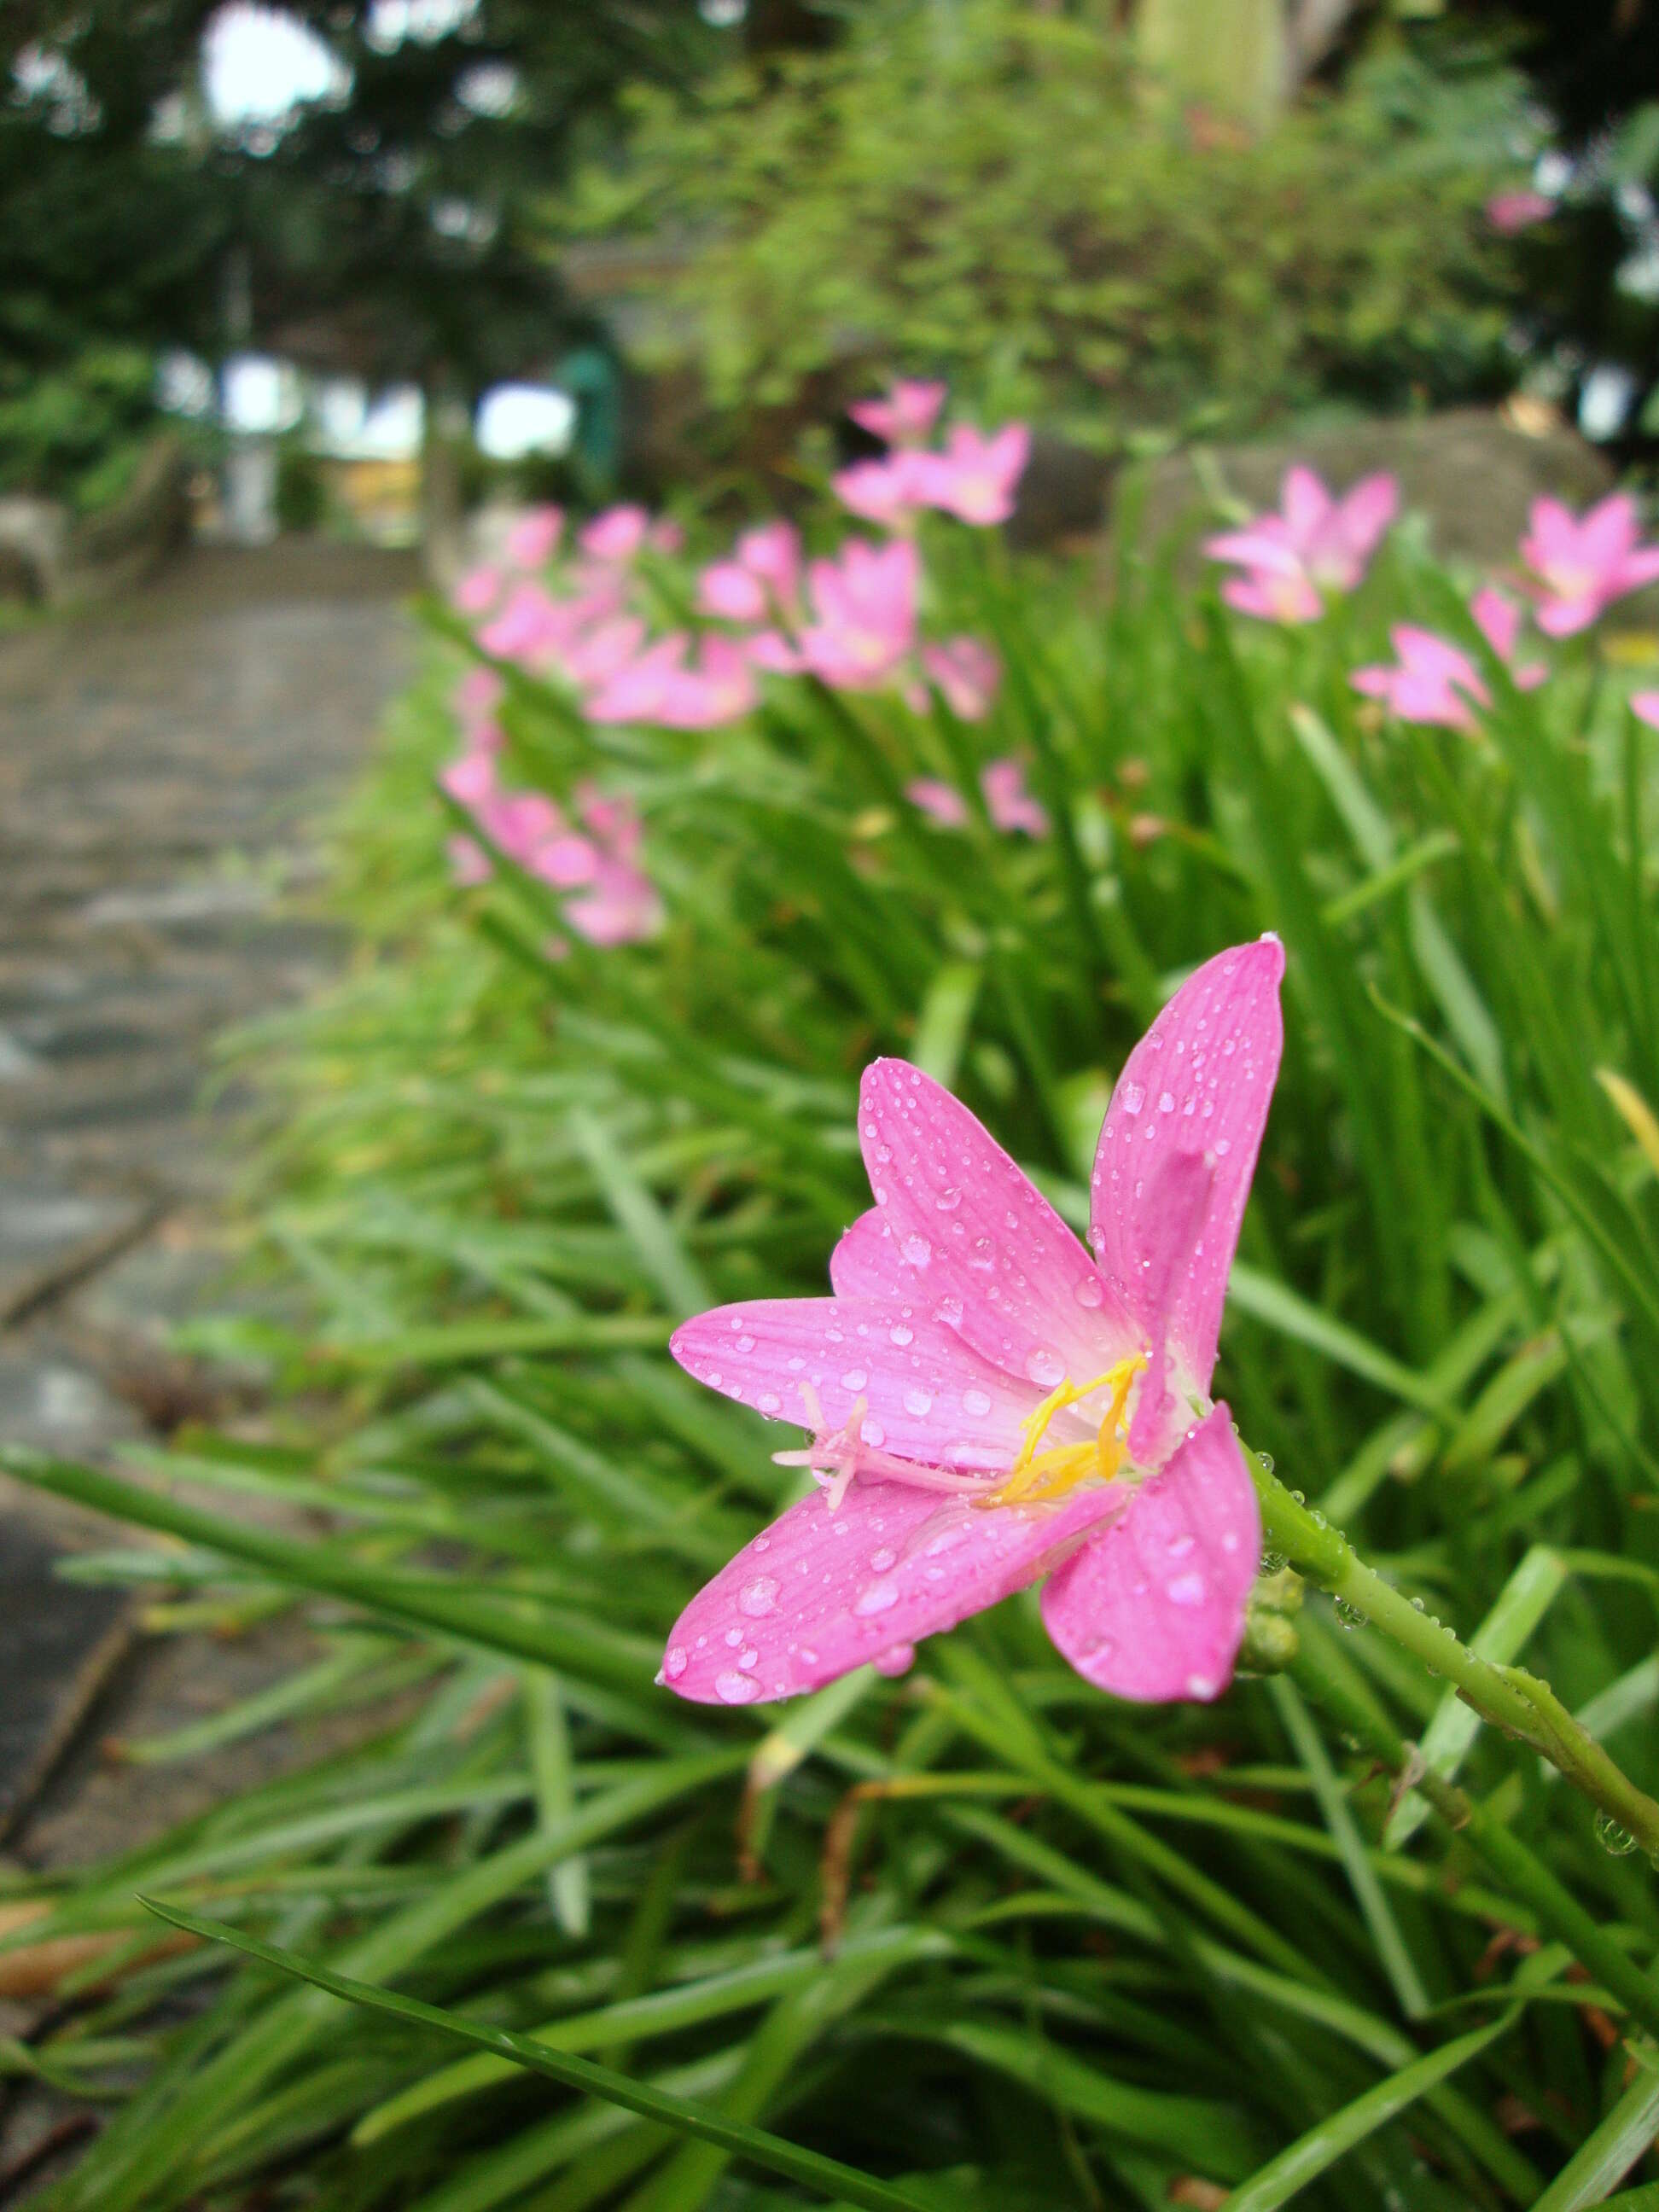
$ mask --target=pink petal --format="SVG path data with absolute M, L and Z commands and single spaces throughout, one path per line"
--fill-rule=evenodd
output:
M 1038 1395 L 974 1354 L 954 1329 L 932 1317 L 924 1298 L 912 1297 L 766 1300 L 716 1309 L 682 1325 L 671 1341 L 672 1354 L 696 1380 L 769 1416 L 806 1428 L 842 1429 L 863 1403 L 860 1437 L 871 1449 L 930 1467 L 970 1472 L 1000 1471 L 1009 1465 L 1022 1442 L 1021 1425 Z M 1091 1432 L 1080 1416 L 1066 1413 L 1053 1424 L 1048 1435 L 1054 1443 L 1085 1440 Z
M 1131 1054 L 1119 1078 L 1101 1134 L 1091 1180 L 1091 1242 L 1103 1269 L 1151 1338 L 1164 1326 L 1188 1381 L 1205 1390 L 1212 1375 L 1227 1279 L 1283 1048 L 1278 990 L 1285 962 L 1279 939 L 1270 937 L 1218 954 L 1188 978 Z M 1208 1188 L 1199 1193 L 1194 1166 L 1208 1170 Z
M 1516 604 L 1494 587 L 1487 585 L 1476 592 L 1469 607 L 1474 620 L 1496 656 L 1507 662 L 1512 657 L 1518 637 L 1521 617 Z
M 1186 1440 L 1163 1473 L 1145 1483 L 1121 1516 L 1095 1534 L 1047 1583 L 1041 1602 L 1045 1626 L 1060 1651 L 1085 1679 L 1119 1697 L 1139 1702 L 1213 1699 L 1230 1681 L 1244 1629 L 1246 1603 L 1261 1561 L 1261 1527 L 1256 1497 L 1224 1404 L 1218 1406 Z
M 1104 1371 L 1138 1342 L 1138 1331 L 1082 1246 L 1015 1163 L 949 1091 L 904 1061 L 885 1058 L 870 1065 L 862 1081 L 859 1121 L 860 1141 L 876 1202 L 896 1240 L 900 1261 L 915 1276 L 916 1298 L 987 1360 L 1046 1392 L 1068 1376 L 1077 1382 Z
M 1331 494 L 1317 474 L 1304 464 L 1295 464 L 1287 471 L 1281 489 L 1281 514 L 1297 541 L 1304 541 L 1326 521 L 1334 504 Z
M 878 1206 L 870 1208 L 847 1229 L 830 1255 L 830 1273 L 833 1290 L 838 1298 L 870 1297 L 903 1299 L 915 1295 L 918 1278 L 899 1256 L 897 1243 Z
M 886 1655 L 896 1664 L 902 1650 L 1025 1587 L 1123 1505 L 1127 1494 L 1121 1486 L 1094 1484 L 1051 1504 L 988 1509 L 896 1483 L 858 1480 L 833 1514 L 822 1492 L 798 1503 L 736 1556 L 686 1607 L 670 1636 L 661 1677 L 678 1694 L 697 1702 L 742 1705 L 798 1695 Z
M 1650 726 L 1659 728 L 1659 691 L 1650 690 L 1633 694 L 1629 702 L 1632 711 L 1641 720 Z

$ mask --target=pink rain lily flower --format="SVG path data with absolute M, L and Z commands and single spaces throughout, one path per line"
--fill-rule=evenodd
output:
M 1351 680 L 1356 691 L 1385 701 L 1401 720 L 1468 731 L 1475 726 L 1472 707 L 1490 708 L 1490 690 L 1468 654 L 1439 635 L 1414 625 L 1400 624 L 1389 631 L 1397 664 L 1364 667 L 1354 672 Z M 1470 612 L 1498 659 L 1510 663 L 1519 634 L 1520 610 L 1490 586 L 1475 596 Z M 1511 668 L 1517 688 L 1530 690 L 1546 679 L 1548 670 L 1540 662 Z
M 502 580 L 500 572 L 492 567 L 480 565 L 460 577 L 452 592 L 452 605 L 463 615 L 474 616 L 488 611 L 501 597 Z
M 647 542 L 651 528 L 648 512 L 641 505 L 617 505 L 602 511 L 584 526 L 577 537 L 580 548 L 592 559 L 610 565 L 629 562 Z
M 867 399 L 853 404 L 847 411 L 854 422 L 890 445 L 909 446 L 920 443 L 929 435 L 947 394 L 945 382 L 896 379 L 884 398 Z
M 592 864 L 572 885 L 580 895 L 565 898 L 564 915 L 572 927 L 595 946 L 608 947 L 645 939 L 659 931 L 665 917 L 660 896 L 638 861 L 643 832 L 635 811 L 627 800 L 605 797 L 595 786 L 583 785 L 574 796 L 586 837 L 571 842 L 587 844 Z M 568 869 L 571 856 L 566 854 L 563 865 Z
M 767 618 L 770 599 L 765 583 L 738 560 L 714 562 L 702 571 L 698 585 L 698 608 L 703 614 L 739 623 L 756 623 Z
M 1537 191 L 1523 189 L 1496 193 L 1486 201 L 1485 213 L 1491 228 L 1504 235 L 1514 235 L 1549 218 L 1555 211 L 1556 203 Z
M 831 487 L 842 505 L 859 518 L 888 527 L 901 526 L 922 507 L 928 504 L 933 485 L 928 465 L 934 457 L 902 447 L 884 459 L 859 460 L 831 477 Z
M 866 1662 L 902 1672 L 917 1642 L 1044 1577 L 1042 1619 L 1060 1651 L 1092 1684 L 1131 1700 L 1213 1699 L 1231 1677 L 1261 1549 L 1256 1496 L 1226 1409 L 1208 1399 L 1225 1285 L 1280 1057 L 1282 947 L 1272 938 L 1217 955 L 1183 985 L 1125 1064 L 1106 1116 L 1091 1179 L 1090 1248 L 1085 1249 L 1013 1161 L 949 1092 L 905 1062 L 879 1060 L 865 1072 L 857 1126 L 876 1204 L 847 1231 L 830 1260 L 830 1298 L 750 1302 L 699 1316 L 676 1332 L 672 1353 L 696 1379 L 765 1414 L 811 1430 L 812 1443 L 781 1459 L 811 1468 L 817 1487 L 748 1544 L 685 1609 L 669 1638 L 660 1679 L 688 1699 L 741 1705 L 810 1691 Z
M 786 609 L 793 606 L 799 592 L 801 568 L 800 536 L 791 524 L 779 520 L 757 526 L 743 533 L 737 542 L 736 556 L 739 564 L 768 586 L 776 604 Z
M 1015 510 L 1017 487 L 1030 459 L 1030 434 L 1026 425 L 1016 422 L 986 437 L 967 424 L 952 427 L 943 452 L 917 456 L 913 471 L 918 500 L 976 526 L 993 526 L 1006 521 Z
M 919 563 L 915 544 L 902 539 L 878 548 L 856 538 L 847 541 L 836 560 L 814 560 L 808 568 L 808 589 L 815 619 L 804 629 L 798 641 L 804 665 L 825 683 L 837 689 L 866 690 L 879 688 L 910 658 L 915 645 Z
M 940 692 L 951 713 L 962 720 L 975 721 L 983 719 L 994 702 L 1000 679 L 1000 663 L 994 649 L 971 635 L 963 635 L 921 648 L 921 668 Z
M 1036 840 L 1049 835 L 1050 824 L 1047 811 L 1026 791 L 1023 763 L 1012 757 L 988 763 L 980 780 L 993 825 L 1004 832 L 1023 834 Z
M 1012 757 L 988 763 L 981 773 L 980 783 L 991 823 L 1000 831 L 1040 838 L 1047 836 L 1051 825 L 1046 810 L 1026 791 L 1023 763 Z M 944 827 L 955 830 L 965 826 L 969 819 L 968 805 L 957 787 L 935 778 L 921 778 L 906 786 L 906 794 L 913 805 Z
M 1640 720 L 1650 726 L 1659 729 L 1659 690 L 1648 690 L 1632 695 L 1629 703 L 1632 710 Z
M 1212 558 L 1244 572 L 1223 585 L 1223 599 L 1242 612 L 1285 625 L 1316 621 L 1323 611 L 1323 592 L 1352 591 L 1362 579 L 1371 557 L 1398 510 L 1398 485 L 1393 476 L 1382 472 L 1363 478 L 1338 500 L 1313 471 L 1299 464 L 1285 473 L 1279 512 L 1260 515 L 1239 529 L 1206 539 L 1204 550 Z
M 1556 499 L 1540 498 L 1530 508 L 1530 527 L 1520 547 L 1522 558 L 1536 580 L 1536 618 L 1540 628 L 1550 637 L 1571 636 L 1591 626 L 1612 602 L 1659 579 L 1659 544 L 1640 544 L 1640 523 L 1635 501 L 1626 493 L 1610 495 L 1578 518 Z
M 561 540 L 564 520 L 562 511 L 556 505 L 544 505 L 530 508 L 515 521 L 507 533 L 505 550 L 508 561 L 521 569 L 541 568 L 550 560 Z

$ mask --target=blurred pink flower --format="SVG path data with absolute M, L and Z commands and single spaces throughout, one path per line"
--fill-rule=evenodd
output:
M 645 507 L 635 504 L 614 505 L 598 514 L 583 527 L 577 537 L 580 548 L 592 558 L 608 564 L 629 562 L 646 543 L 651 528 L 650 518 Z
M 1212 558 L 1244 571 L 1224 585 L 1222 597 L 1242 612 L 1285 625 L 1316 621 L 1323 611 L 1322 592 L 1351 592 L 1362 580 L 1371 556 L 1398 511 L 1398 485 L 1393 476 L 1382 472 L 1361 479 L 1340 499 L 1334 498 L 1314 471 L 1297 464 L 1285 475 L 1279 510 L 1255 517 L 1240 529 L 1206 539 L 1204 550 Z
M 564 520 L 562 511 L 555 505 L 544 505 L 530 508 L 515 521 L 507 533 L 506 546 L 507 558 L 519 568 L 540 568 L 550 560 L 560 542 Z
M 1628 494 L 1608 495 L 1578 518 L 1556 499 L 1540 498 L 1530 509 L 1530 527 L 1521 545 L 1521 555 L 1535 580 L 1537 623 L 1547 635 L 1559 638 L 1576 634 L 1591 626 L 1613 601 L 1659 579 L 1659 544 L 1642 545 L 1637 504 Z
M 987 527 L 1006 522 L 1016 508 L 1015 489 L 1029 460 L 1030 441 L 1028 427 L 1016 422 L 986 437 L 965 423 L 951 427 L 944 452 L 917 455 L 914 469 L 916 498 L 970 524 Z
M 884 459 L 860 460 L 833 476 L 830 485 L 843 506 L 861 519 L 890 527 L 898 526 L 930 501 L 927 464 L 932 457 L 902 448 Z
M 915 545 L 898 538 L 878 549 L 856 538 L 847 541 L 836 560 L 814 560 L 808 568 L 808 587 L 814 618 L 803 630 L 798 641 L 805 665 L 824 683 L 836 689 L 866 690 L 881 687 L 909 658 L 915 649 L 919 562 Z
M 1389 631 L 1397 663 L 1360 668 L 1350 678 L 1356 691 L 1383 700 L 1401 720 L 1419 724 L 1468 730 L 1475 725 L 1472 707 L 1490 708 L 1492 694 L 1470 657 L 1447 639 L 1418 626 L 1401 623 Z M 1498 659 L 1510 665 L 1519 637 L 1520 611 L 1499 592 L 1487 586 L 1471 602 L 1471 614 Z M 1548 669 L 1540 662 L 1510 669 L 1516 688 L 1530 690 L 1546 679 Z
M 660 722 L 665 706 L 685 672 L 684 664 L 691 641 L 684 631 L 667 634 L 617 667 L 586 701 L 584 711 L 590 720 L 599 722 Z
M 1632 710 L 1644 723 L 1659 729 L 1659 691 L 1649 690 L 1632 694 L 1629 702 Z
M 906 796 L 915 807 L 946 829 L 957 829 L 966 826 L 970 813 L 966 801 L 954 786 L 935 778 L 921 778 L 911 781 L 905 787 Z
M 801 558 L 799 535 L 792 525 L 781 520 L 745 531 L 738 540 L 735 555 L 739 564 L 769 586 L 777 605 L 787 609 L 793 604 L 799 588 Z
M 1184 984 L 1125 1064 L 1105 1119 L 1092 1174 L 1088 1252 L 1021 1170 L 951 1093 L 902 1060 L 877 1060 L 864 1074 L 857 1125 L 875 1200 L 835 1249 L 830 1299 L 764 1300 L 703 1313 L 675 1333 L 673 1356 L 707 1387 L 812 1432 L 810 1446 L 779 1456 L 812 1469 L 820 1487 L 759 1534 L 691 1601 L 671 1633 L 659 1679 L 685 1698 L 740 1705 L 812 1690 L 866 1662 L 902 1672 L 916 1643 L 1044 1577 L 1042 1620 L 1061 1654 L 1093 1685 L 1133 1701 L 1212 1700 L 1231 1679 L 1261 1548 L 1255 1492 L 1226 1408 L 1207 1398 L 1226 1284 L 1280 1057 L 1282 948 L 1269 939 L 1218 954 Z
M 939 689 L 951 711 L 960 720 L 973 721 L 983 719 L 994 700 L 1000 679 L 1000 665 L 995 651 L 974 636 L 964 635 L 921 647 L 922 670 Z
M 593 865 L 579 896 L 566 899 L 564 912 L 568 923 L 595 946 L 612 946 L 655 935 L 665 918 L 658 890 L 638 862 L 643 832 L 635 809 L 624 799 L 605 797 L 595 786 L 583 785 L 574 793 L 578 815 L 591 841 Z
M 851 418 L 863 428 L 890 445 L 902 446 L 918 443 L 929 435 L 947 394 L 945 382 L 896 379 L 884 398 L 866 399 L 852 404 L 848 410 Z
M 981 773 L 981 781 L 991 821 L 998 830 L 1042 839 L 1049 834 L 1050 823 L 1047 811 L 1025 789 L 1024 764 L 1012 757 L 989 763 Z
M 503 581 L 499 571 L 489 566 L 480 566 L 467 572 L 458 580 L 452 592 L 452 604 L 459 613 L 471 616 L 484 612 L 495 604 L 501 594 Z
M 477 665 L 467 671 L 458 684 L 453 696 L 454 711 L 465 725 L 489 717 L 501 698 L 505 688 L 501 678 L 495 670 Z
M 1549 218 L 1555 211 L 1556 202 L 1533 190 L 1524 189 L 1497 193 L 1487 200 L 1484 212 L 1492 228 L 1504 235 L 1515 234 Z
M 494 796 L 497 788 L 496 763 L 490 750 L 469 748 L 442 770 L 439 780 L 445 791 L 462 806 L 477 807 Z
M 703 569 L 699 578 L 697 602 L 700 611 L 720 619 L 745 623 L 763 620 L 770 605 L 766 583 L 738 559 L 714 562 Z
M 586 702 L 584 710 L 591 721 L 644 723 L 686 730 L 716 728 L 739 718 L 751 709 L 757 696 L 750 665 L 740 647 L 727 638 L 710 635 L 699 641 L 694 665 L 685 665 L 690 642 L 684 633 L 672 633 L 611 670 Z

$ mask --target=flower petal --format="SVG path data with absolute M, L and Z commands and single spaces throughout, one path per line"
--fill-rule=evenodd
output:
M 848 1227 L 832 1252 L 829 1265 L 832 1287 L 838 1298 L 910 1298 L 919 1294 L 919 1277 L 900 1259 L 897 1243 L 878 1207 L 871 1207 Z
M 1006 1468 L 1022 1441 L 1021 1426 L 1036 1395 L 974 1353 L 954 1330 L 931 1317 L 925 1299 L 836 1298 L 757 1301 L 716 1309 L 684 1323 L 671 1340 L 672 1353 L 696 1380 L 774 1419 L 830 1432 L 845 1427 L 861 1401 L 860 1437 L 869 1448 L 921 1464 L 969 1472 Z M 1082 1440 L 1090 1433 L 1080 1416 L 1060 1415 L 1048 1431 L 1054 1443 Z
M 1213 1699 L 1230 1680 L 1243 1632 L 1246 1602 L 1261 1561 L 1261 1527 L 1255 1493 L 1224 1405 L 1218 1405 L 1179 1449 L 1163 1473 L 1145 1483 L 1122 1516 L 1098 1532 L 1052 1576 L 1042 1592 L 1043 1622 L 1060 1651 L 1085 1680 L 1121 1698 L 1141 1702 Z
M 866 1071 L 860 1091 L 860 1137 L 876 1201 L 896 1242 L 900 1260 L 913 1272 L 922 1308 L 954 1329 L 983 1358 L 1046 1392 L 1068 1376 L 1078 1382 L 1104 1370 L 1140 1340 L 1126 1310 L 1078 1240 L 1015 1163 L 950 1091 L 902 1060 L 874 1061 Z
M 1170 1346 L 1192 1383 L 1206 1390 L 1213 1368 L 1225 1287 L 1283 1047 L 1278 991 L 1285 961 L 1279 939 L 1270 937 L 1217 955 L 1188 978 L 1132 1053 L 1120 1076 L 1103 1128 L 1091 1179 L 1091 1241 L 1098 1258 L 1149 1340 L 1166 1327 Z M 1209 1184 L 1200 1202 L 1194 1169 L 1172 1166 L 1185 1157 L 1209 1170 Z
M 834 1513 L 821 1492 L 797 1504 L 735 1557 L 687 1607 L 670 1636 L 661 1679 L 680 1695 L 697 1702 L 742 1705 L 795 1695 L 945 1629 L 1025 1586 L 1125 1504 L 1123 1486 L 1095 1484 L 1051 1504 L 990 1509 L 931 1494 L 901 1483 L 858 1480 Z

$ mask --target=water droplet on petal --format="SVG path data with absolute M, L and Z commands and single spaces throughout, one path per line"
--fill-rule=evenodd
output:
M 684 1647 L 676 1645 L 670 1648 L 665 1656 L 663 1674 L 668 1680 L 676 1680 L 684 1675 L 689 1664 L 689 1656 Z
M 854 1367 L 845 1371 L 841 1377 L 842 1386 L 854 1393 L 861 1390 L 866 1387 L 868 1379 L 866 1370 Z
M 896 1585 L 890 1581 L 873 1583 L 866 1588 L 855 1602 L 854 1611 L 856 1615 L 866 1618 L 879 1614 L 891 1608 L 898 1601 L 899 1592 Z
M 1055 1352 L 1045 1347 L 1038 1347 L 1029 1355 L 1025 1363 L 1025 1371 L 1032 1382 L 1046 1389 L 1053 1389 L 1064 1381 L 1066 1370 L 1064 1362 Z
M 749 1674 L 734 1670 L 726 1670 L 717 1675 L 714 1685 L 717 1694 L 722 1701 L 731 1705 L 743 1705 L 754 1700 L 759 1694 L 759 1686 Z
M 871 1555 L 869 1565 L 872 1571 L 878 1574 L 884 1574 L 896 1564 L 896 1554 L 890 1547 L 883 1547 Z
M 744 1587 L 738 1601 L 739 1611 L 748 1618 L 760 1618 L 773 1609 L 778 1595 L 778 1583 L 773 1578 L 763 1575 Z
M 1088 1309 L 1097 1309 L 1103 1304 L 1104 1295 L 1103 1287 L 1097 1277 L 1091 1274 L 1079 1279 L 1074 1286 L 1074 1296 L 1078 1304 Z
M 755 1340 L 752 1335 L 745 1334 L 737 1337 L 735 1340 L 735 1348 L 739 1352 L 744 1353 L 751 1352 L 755 1346 Z
M 744 1642 L 744 1632 L 740 1627 L 733 1626 L 726 1631 L 724 1640 L 728 1647 L 735 1650 Z
M 901 1246 L 902 1257 L 908 1264 L 919 1269 L 925 1268 L 930 1262 L 932 1256 L 932 1248 L 927 1239 L 914 1232 L 903 1237 Z
M 1166 1090 L 1160 1096 L 1158 1102 L 1158 1110 L 1164 1115 L 1174 1111 L 1176 1102 L 1172 1094 Z
M 1206 1594 L 1206 1583 L 1202 1574 L 1194 1569 L 1175 1578 L 1168 1584 L 1166 1594 L 1171 1604 L 1184 1607 L 1198 1606 L 1204 1602 Z
M 914 1663 L 915 1656 L 915 1644 L 906 1643 L 895 1645 L 876 1656 L 873 1662 L 878 1672 L 889 1678 L 896 1678 L 905 1674 Z
M 963 1391 L 962 1401 L 965 1412 L 976 1418 L 981 1418 L 991 1412 L 992 1400 L 988 1393 L 977 1387 L 971 1387 Z
M 896 1322 L 891 1328 L 889 1332 L 890 1342 L 901 1348 L 908 1345 L 914 1340 L 914 1331 L 903 1322 Z
M 1119 1099 L 1125 1113 L 1130 1115 L 1137 1115 L 1141 1111 L 1145 1099 L 1145 1087 L 1131 1080 L 1120 1085 Z
M 758 1410 L 769 1416 L 777 1414 L 781 1408 L 781 1401 L 776 1394 L 769 1391 L 760 1394 L 756 1401 Z
M 886 1438 L 885 1429 L 880 1422 L 872 1419 L 866 1419 L 861 1425 L 860 1433 L 861 1440 L 873 1449 L 879 1449 L 884 1444 Z
M 938 1212 L 947 1213 L 953 1212 L 961 1204 L 962 1194 L 959 1188 L 952 1186 L 943 1189 L 936 1197 L 935 1203 Z
M 933 1399 L 928 1392 L 919 1388 L 911 1388 L 905 1392 L 903 1401 L 906 1411 L 916 1418 L 925 1417 L 932 1409 Z
M 1212 1678 L 1196 1673 L 1187 1677 L 1185 1686 L 1188 1696 L 1195 1699 L 1208 1700 L 1215 1695 L 1219 1684 Z

